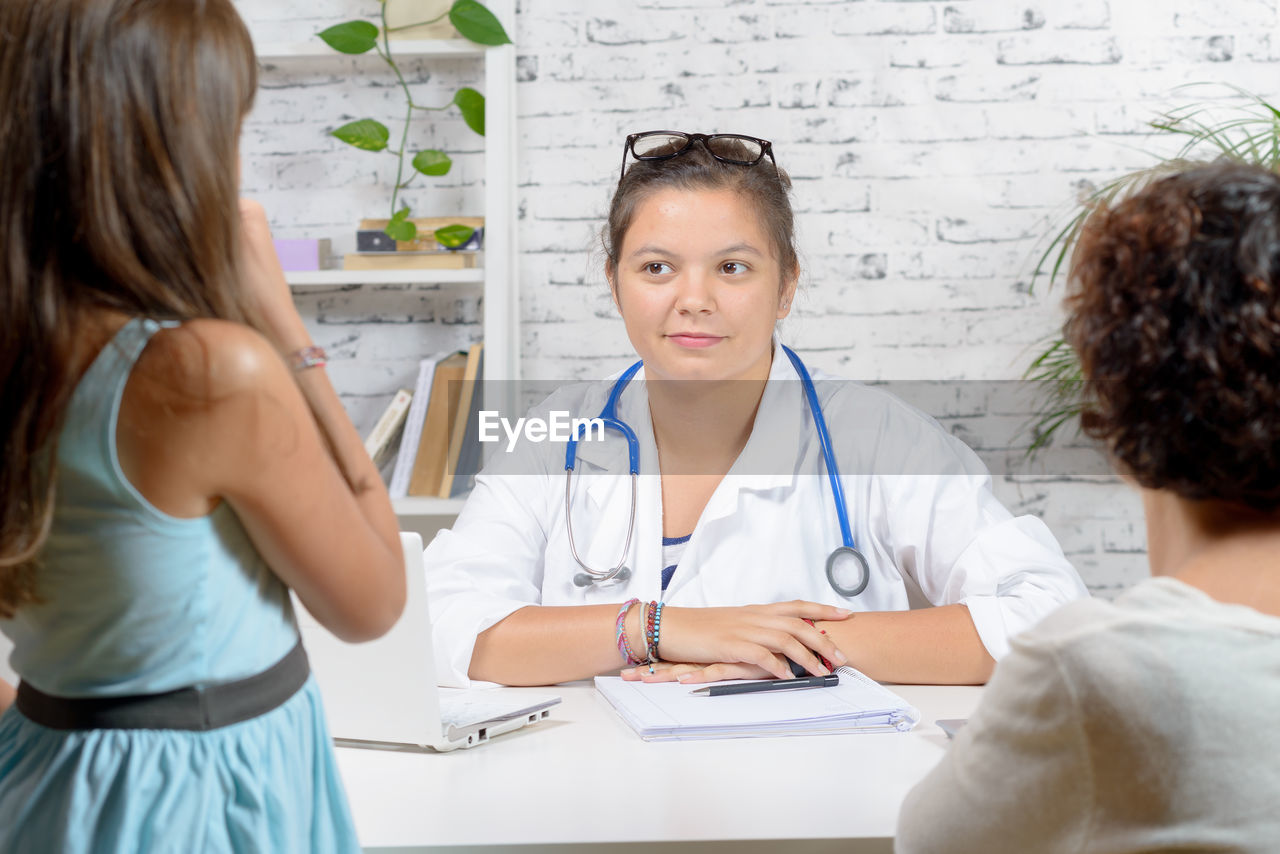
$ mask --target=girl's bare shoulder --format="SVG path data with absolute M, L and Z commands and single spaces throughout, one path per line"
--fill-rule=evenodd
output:
M 177 516 L 200 516 L 212 509 L 211 501 L 237 483 L 253 477 L 253 471 L 279 452 L 279 443 L 295 441 L 306 410 L 289 370 L 264 336 L 246 326 L 222 320 L 200 319 L 165 328 L 154 334 L 137 361 L 124 391 L 117 423 L 117 450 L 124 472 L 136 488 L 159 509 Z
M 217 319 L 198 319 L 162 329 L 155 334 L 137 361 L 138 372 L 161 392 L 166 388 L 179 393 L 183 397 L 202 398 L 209 404 L 231 395 L 267 390 L 278 382 L 290 380 L 288 370 L 279 355 L 263 335 L 243 324 Z

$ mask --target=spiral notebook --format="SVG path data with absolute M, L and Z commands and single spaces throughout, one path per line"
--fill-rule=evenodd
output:
M 764 692 L 712 697 L 690 694 L 696 686 L 672 682 L 650 684 L 623 680 L 619 677 L 595 677 L 596 688 L 643 740 L 654 741 L 834 734 L 862 732 L 900 732 L 912 729 L 920 719 L 919 712 L 899 696 L 858 671 L 846 666 L 837 669 L 841 682 L 835 687 L 788 691 Z

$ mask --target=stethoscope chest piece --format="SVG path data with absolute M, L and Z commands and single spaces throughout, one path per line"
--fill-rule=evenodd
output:
M 616 572 L 611 575 L 594 577 L 585 570 L 574 575 L 573 580 L 574 585 L 580 588 L 585 588 L 597 583 L 604 581 L 612 581 L 620 583 L 624 583 L 629 580 L 632 574 L 631 569 L 624 565 L 617 568 Z
M 870 575 L 869 565 L 864 555 L 855 548 L 847 546 L 839 546 L 829 556 L 826 563 L 826 575 L 831 587 L 840 595 L 849 598 L 856 597 L 868 586 Z

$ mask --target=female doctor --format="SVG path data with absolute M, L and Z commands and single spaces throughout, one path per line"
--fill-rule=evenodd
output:
M 604 238 L 611 293 L 642 365 L 609 382 L 563 387 L 531 412 L 532 417 L 613 415 L 634 433 L 634 452 L 615 429 L 575 443 L 526 441 L 490 459 L 452 530 L 441 531 L 425 552 L 438 675 L 445 685 L 466 685 L 469 678 L 515 685 L 553 684 L 623 669 L 624 678 L 699 682 L 732 678 L 789 677 L 792 663 L 815 675 L 847 662 L 881 682 L 983 683 L 1015 634 L 1086 590 L 1046 527 L 1036 517 L 1013 517 L 992 495 L 989 476 L 975 454 L 927 417 L 881 391 L 829 378 L 806 384 L 802 364 L 777 341 L 774 326 L 789 313 L 799 274 L 787 177 L 776 165 L 769 141 L 739 136 L 653 132 L 629 136 Z

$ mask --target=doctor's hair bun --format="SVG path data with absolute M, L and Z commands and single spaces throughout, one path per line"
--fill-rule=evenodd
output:
M 1079 355 L 1088 389 L 1081 424 L 1086 433 L 1105 442 L 1120 468 L 1147 488 L 1168 489 L 1190 500 L 1211 499 L 1245 505 L 1260 511 L 1280 510 L 1280 176 L 1261 168 L 1222 160 L 1161 179 L 1120 203 L 1093 212 L 1086 224 L 1073 257 L 1067 304 L 1066 338 Z

